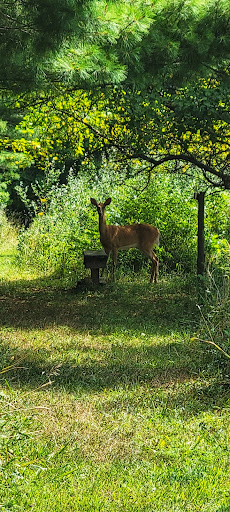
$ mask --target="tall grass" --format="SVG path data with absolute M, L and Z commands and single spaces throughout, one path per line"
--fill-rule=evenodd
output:
M 230 272 L 228 271 L 229 265 L 226 265 L 224 276 L 214 272 L 208 278 L 204 301 L 198 306 L 200 313 L 199 339 L 203 342 L 209 345 L 209 348 L 215 355 L 216 360 L 221 361 L 224 367 L 225 363 L 224 358 L 230 358 Z
M 4 210 L 0 208 L 0 240 L 1 250 L 9 250 L 12 246 L 14 247 L 15 246 L 15 242 L 17 238 L 17 230 L 13 224 L 7 220 Z

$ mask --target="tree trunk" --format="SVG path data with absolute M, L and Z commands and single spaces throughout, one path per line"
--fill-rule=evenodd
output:
M 204 276 L 205 262 L 204 240 L 204 202 L 205 192 L 200 192 L 196 194 L 195 195 L 195 199 L 197 199 L 198 203 L 198 234 L 197 255 L 197 275 L 200 276 L 198 275 Z

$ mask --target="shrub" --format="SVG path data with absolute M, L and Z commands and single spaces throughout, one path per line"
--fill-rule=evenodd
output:
M 98 216 L 96 210 L 90 205 L 90 197 L 94 197 L 101 202 L 111 195 L 112 201 L 106 212 L 108 223 L 122 224 L 138 222 L 146 222 L 158 227 L 161 232 L 161 242 L 158 251 L 161 263 L 161 271 L 179 270 L 185 272 L 195 271 L 196 260 L 197 206 L 191 185 L 186 181 L 182 184 L 180 180 L 175 176 L 156 175 L 150 182 L 148 188 L 140 192 L 144 184 L 144 178 L 140 175 L 128 178 L 112 163 L 105 161 L 99 171 L 91 168 L 76 176 L 71 171 L 65 185 L 58 185 L 58 173 L 53 173 L 53 179 L 49 181 L 49 187 L 46 182 L 42 188 L 38 189 L 36 203 L 36 216 L 28 230 L 22 230 L 19 239 L 19 259 L 23 264 L 32 265 L 43 272 L 48 273 L 54 272 L 59 275 L 73 275 L 79 277 L 84 273 L 82 256 L 83 250 L 101 248 L 98 229 Z M 129 270 L 139 270 L 146 265 L 146 258 L 139 252 L 135 250 L 119 252 L 119 269 L 125 272 Z M 219 233 L 217 239 L 219 244 Z

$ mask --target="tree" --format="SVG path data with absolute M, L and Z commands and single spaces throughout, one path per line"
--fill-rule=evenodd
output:
M 1 61 L 0 80 L 1 88 L 16 90 L 27 89 L 31 90 L 31 88 L 45 83 L 42 67 L 50 56 L 59 49 L 67 37 L 71 37 L 73 34 L 81 40 L 84 32 L 83 28 L 89 18 L 90 0 L 81 0 L 77 1 L 71 0 L 34 0 L 8 0 L 1 3 L 0 12 L 1 17 L 0 38 L 0 57 Z
M 229 127 L 230 114 L 229 71 L 222 69 L 224 79 L 220 80 L 215 76 L 210 76 L 209 80 L 201 79 L 196 83 L 169 92 L 165 90 L 154 90 L 139 92 L 110 87 L 103 91 L 90 92 L 74 91 L 51 98 L 47 95 L 36 96 L 35 105 L 28 103 L 28 112 L 20 128 L 28 135 L 36 133 L 38 137 L 22 138 L 14 142 L 15 150 L 25 150 L 35 158 L 40 156 L 40 161 L 44 163 L 48 157 L 64 162 L 68 157 L 84 159 L 94 153 L 114 148 L 121 155 L 123 164 L 132 161 L 145 162 L 147 175 L 162 166 L 167 164 L 169 171 L 190 175 L 194 182 L 194 187 L 204 182 L 208 186 L 230 189 L 229 158 L 230 160 Z M 18 102 L 19 109 L 22 104 Z
M 134 2 L 123 0 L 106 2 L 105 0 L 6 0 L 1 4 L 0 51 L 1 66 L 0 77 L 1 89 L 24 90 L 51 88 L 61 83 L 70 83 L 76 87 L 85 87 L 121 83 L 139 88 L 148 87 L 154 83 L 159 85 L 180 84 L 193 77 L 208 74 L 210 66 L 222 65 L 229 57 L 230 31 L 230 9 L 228 0 L 210 0 L 207 5 L 206 0 L 163 0 L 152 3 L 147 0 L 138 0 Z
M 34 145 L 34 156 L 38 150 L 41 161 L 45 162 L 49 155 L 56 161 L 66 160 L 67 156 L 84 161 L 99 152 L 107 152 L 112 148 L 116 150 L 117 158 L 128 167 L 131 160 L 139 168 L 139 172 L 146 172 L 148 181 L 151 173 L 163 168 L 169 172 L 190 176 L 198 193 L 196 197 L 199 201 L 198 262 L 198 274 L 203 273 L 204 265 L 203 232 L 203 222 L 204 192 L 209 187 L 230 189 L 229 160 L 230 156 L 229 131 L 229 68 L 223 68 L 221 74 L 209 76 L 209 80 L 200 79 L 195 85 L 191 84 L 179 89 L 139 92 L 110 87 L 102 92 L 92 92 L 76 91 L 64 96 L 57 96 L 51 100 L 43 96 L 35 107 L 29 107 L 29 113 L 24 122 L 24 130 L 30 122 L 39 129 L 39 141 L 28 142 Z M 144 171 L 143 162 L 147 164 Z M 24 138 L 25 148 L 27 143 Z
M 96 153 L 107 152 L 111 148 L 115 149 L 123 164 L 133 161 L 143 173 L 143 161 L 148 180 L 151 173 L 167 165 L 168 172 L 187 173 L 201 193 L 206 186 L 230 189 L 229 162 L 229 81 L 230 5 L 224 0 L 206 2 L 180 1 L 150 3 L 140 0 L 133 6 L 131 2 L 123 1 L 106 3 L 98 0 L 83 3 L 67 2 L 59 4 L 53 26 L 49 14 L 52 10 L 51 0 L 45 8 L 42 0 L 37 0 L 34 9 L 30 10 L 31 4 L 16 2 L 18 9 L 9 19 L 6 11 L 5 32 L 15 29 L 20 42 L 28 40 L 26 51 L 11 52 L 8 71 L 18 70 L 18 77 L 22 66 L 22 58 L 25 59 L 24 85 L 28 76 L 36 70 L 38 93 L 17 100 L 16 107 L 29 112 L 24 122 L 25 138 L 21 135 L 16 141 L 6 137 L 1 143 L 2 149 L 24 153 L 33 161 L 41 166 L 50 159 L 61 161 L 89 158 Z M 2 85 L 12 83 L 13 77 L 13 73 L 2 77 Z M 35 67 L 31 64 L 34 50 L 36 51 Z M 67 10 L 62 25 L 63 5 Z M 29 131 L 25 124 L 31 123 Z M 16 77 L 17 89 L 20 82 Z M 19 27 L 13 23 L 19 20 Z M 43 31 L 41 20 L 45 21 Z

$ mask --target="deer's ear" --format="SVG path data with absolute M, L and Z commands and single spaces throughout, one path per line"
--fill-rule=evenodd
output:
M 90 200 L 93 205 L 97 206 L 97 201 L 93 198 L 90 199 Z
M 106 199 L 106 201 L 104 203 L 104 207 L 110 204 L 111 202 L 111 198 L 110 198 Z

